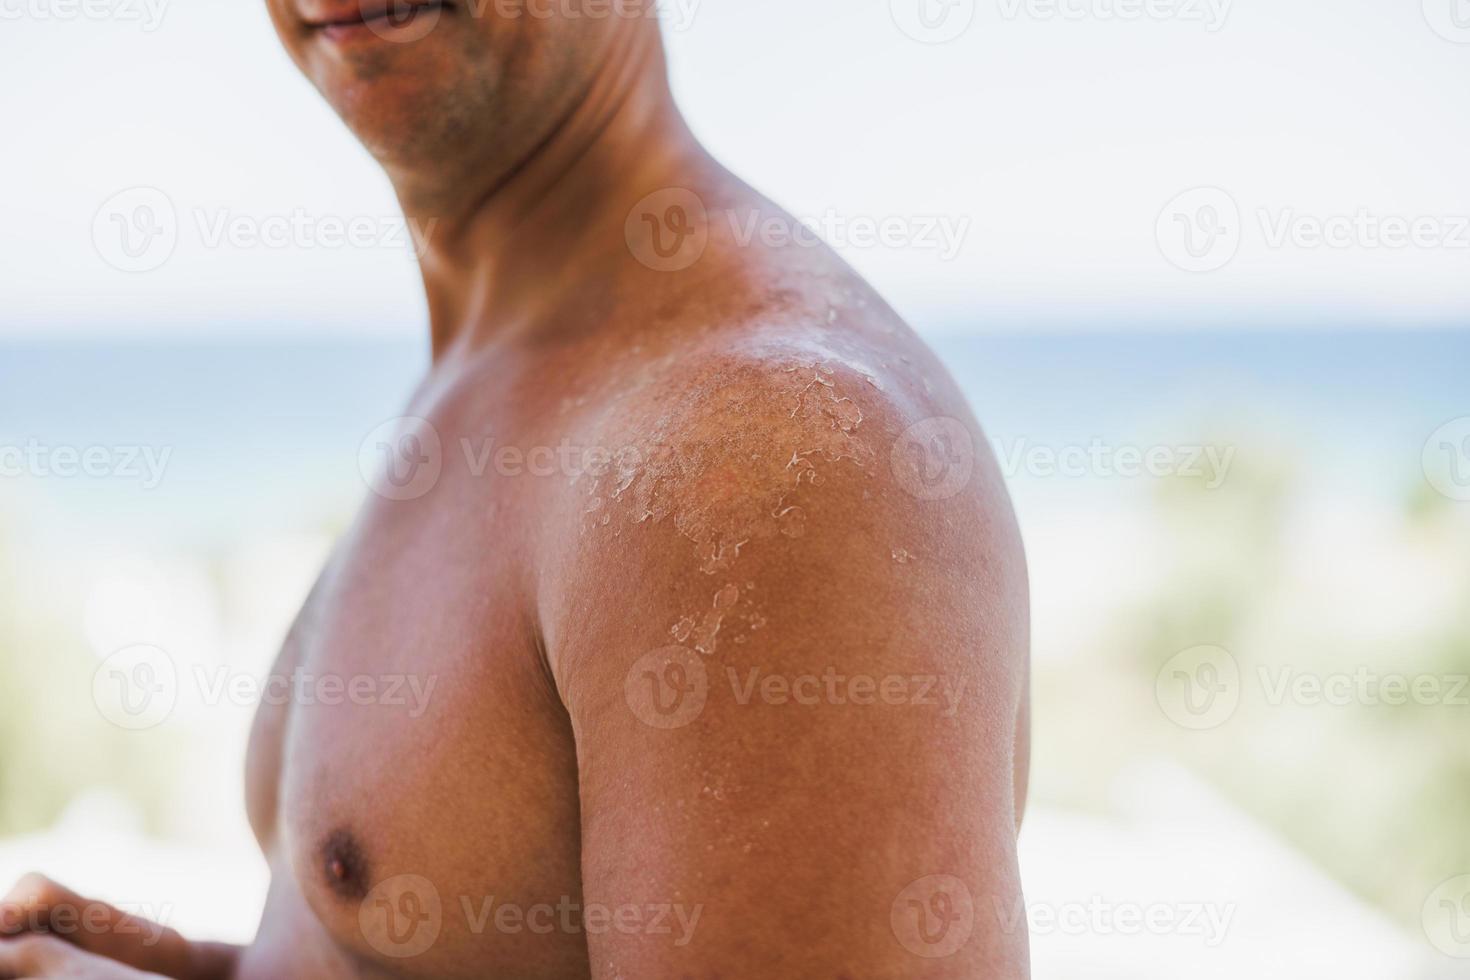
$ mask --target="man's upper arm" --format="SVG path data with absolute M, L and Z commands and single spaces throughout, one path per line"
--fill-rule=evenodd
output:
M 581 781 L 585 918 L 595 977 L 1018 977 L 1026 975 L 1026 934 L 1015 857 L 1018 718 L 1025 685 L 1026 619 L 1024 573 L 1009 511 L 972 423 L 923 423 L 872 392 L 846 406 L 839 371 L 782 416 L 791 392 L 770 385 L 713 396 L 724 423 L 715 428 L 697 409 L 684 413 L 631 483 L 617 468 L 585 494 L 611 519 L 581 520 L 544 597 L 549 653 L 575 732 Z

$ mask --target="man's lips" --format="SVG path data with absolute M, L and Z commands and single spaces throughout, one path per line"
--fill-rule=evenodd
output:
M 350 0 L 342 2 L 313 2 L 309 1 L 303 5 L 302 21 L 310 27 L 323 30 L 409 23 L 417 17 L 452 7 L 450 0 Z

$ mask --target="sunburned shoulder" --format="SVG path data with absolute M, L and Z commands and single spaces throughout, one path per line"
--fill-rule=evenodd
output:
M 591 899 L 660 892 L 710 904 L 699 937 L 679 951 L 644 943 L 593 948 L 610 975 L 1024 976 L 1024 936 L 979 916 L 943 954 L 900 919 L 934 881 L 977 909 L 1019 902 L 1014 835 L 1025 789 L 1026 591 L 1019 544 L 1003 490 L 971 415 L 939 367 L 910 339 L 849 331 L 828 342 L 812 330 L 775 328 L 707 335 L 667 357 L 660 352 L 614 397 L 587 403 L 577 431 L 608 455 L 548 502 L 537 585 L 538 637 L 576 744 L 584 888 Z
M 719 622 L 692 607 L 741 603 L 752 588 L 778 591 L 788 601 L 828 601 L 825 588 L 886 594 L 900 574 L 916 586 L 943 579 L 964 582 L 966 592 L 993 605 L 1023 605 L 1024 569 L 1009 500 L 978 425 L 941 364 L 904 328 L 843 333 L 775 327 L 704 339 L 653 363 L 636 382 L 594 409 L 585 436 L 602 460 L 575 479 L 549 521 L 556 589 L 581 591 L 553 604 L 564 609 L 618 588 L 636 589 L 651 616 L 680 616 L 660 628 L 705 654 L 717 637 L 700 634 Z

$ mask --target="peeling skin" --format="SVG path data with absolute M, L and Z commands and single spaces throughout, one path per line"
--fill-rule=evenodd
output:
M 688 425 L 688 418 L 665 414 L 646 443 L 643 466 L 623 468 L 614 499 L 630 491 L 633 502 L 632 519 L 635 523 L 673 521 L 678 532 L 692 542 L 702 571 L 710 575 L 733 568 L 744 545 L 779 533 L 798 537 L 803 516 L 798 492 L 805 485 L 820 485 L 826 478 L 825 471 L 841 464 L 867 470 L 877 455 L 858 435 L 865 414 L 856 399 L 838 392 L 831 368 L 820 361 L 778 369 L 789 379 L 755 395 L 733 396 L 732 386 L 714 391 L 707 400 L 717 403 L 723 394 L 736 404 L 707 406 L 724 409 L 726 418 L 713 433 L 700 432 L 692 442 L 680 429 Z M 756 432 L 739 425 L 739 416 L 766 413 L 771 401 L 782 398 L 782 389 L 790 406 L 785 414 L 792 424 L 782 427 L 774 446 L 768 432 Z M 773 475 L 769 460 L 786 459 L 785 467 Z M 742 472 L 728 462 L 736 459 L 751 462 Z
M 654 419 L 599 472 L 578 477 L 585 498 L 583 533 L 617 523 L 620 527 L 670 524 L 689 544 L 695 567 L 707 577 L 735 571 L 747 546 L 769 539 L 799 539 L 806 535 L 808 494 L 838 476 L 868 481 L 881 457 L 863 427 L 866 415 L 863 402 L 878 384 L 866 368 L 833 357 L 787 356 L 776 360 L 737 363 L 685 389 L 679 404 L 661 406 L 643 417 Z M 690 642 L 699 653 L 712 654 L 727 610 L 718 597 L 713 609 L 690 610 L 670 631 L 678 643 Z M 659 371 L 676 370 L 672 362 L 659 362 Z
M 801 540 L 807 533 L 809 494 L 837 477 L 869 481 L 880 458 L 865 429 L 864 399 L 871 397 L 875 382 L 865 365 L 850 365 L 835 357 L 787 356 L 775 360 L 735 363 L 684 389 L 676 405 L 661 404 L 655 412 L 639 402 L 653 390 L 615 401 L 607 414 L 632 407 L 645 421 L 636 438 L 615 453 L 601 471 L 578 476 L 579 492 L 584 495 L 582 534 L 617 524 L 615 535 L 625 527 L 671 526 L 688 543 L 694 566 L 705 576 L 728 575 L 738 567 L 746 547 L 765 540 Z M 670 637 L 706 656 L 714 654 L 741 589 L 732 583 L 716 594 L 710 608 L 688 610 L 668 628 Z M 759 629 L 766 621 L 758 615 L 750 617 L 751 630 Z M 658 371 L 674 371 L 673 362 L 660 361 Z
M 711 610 L 706 612 L 698 629 L 693 635 L 693 643 L 696 651 L 705 655 L 711 655 L 716 651 L 717 639 L 726 617 L 740 598 L 740 589 L 732 584 L 724 587 L 714 597 Z

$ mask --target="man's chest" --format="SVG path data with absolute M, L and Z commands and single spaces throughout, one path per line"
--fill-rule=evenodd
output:
M 501 963 L 529 977 L 584 953 L 581 935 L 504 929 L 499 907 L 579 901 L 577 770 L 569 726 L 541 663 L 517 545 L 491 509 L 466 507 L 453 483 L 410 505 L 382 500 L 371 503 L 314 590 L 285 644 L 252 733 L 247 791 L 251 819 L 276 873 L 319 921 L 325 933 L 352 961 L 409 966 L 435 976 L 456 976 L 465 963 Z

